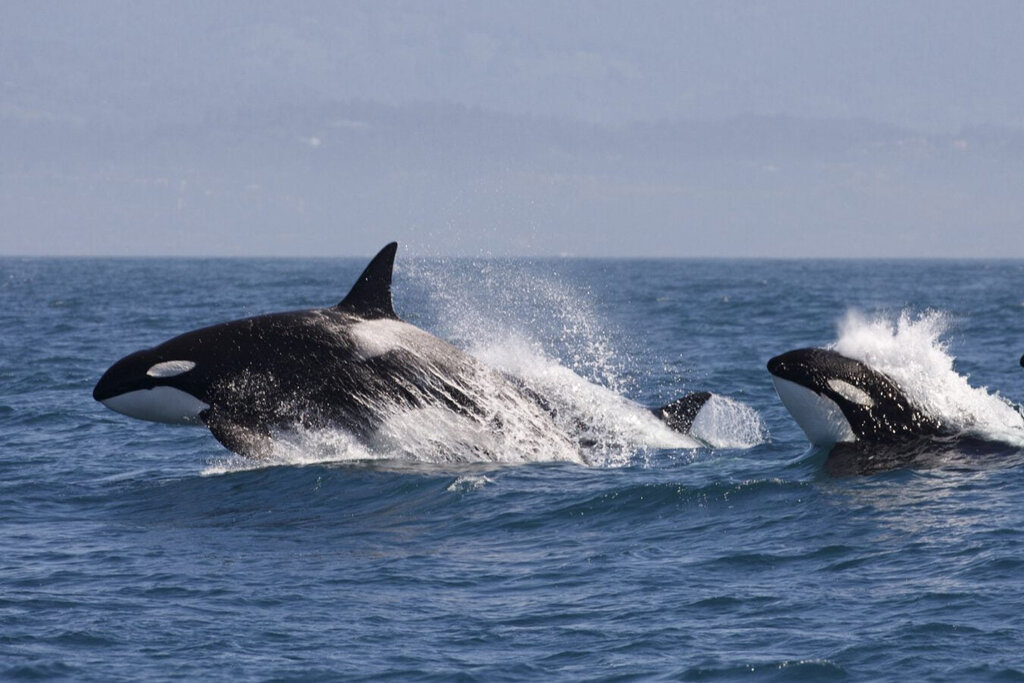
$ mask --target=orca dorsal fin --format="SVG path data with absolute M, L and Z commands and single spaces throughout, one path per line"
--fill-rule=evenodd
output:
M 371 261 L 360 276 L 348 294 L 335 308 L 368 318 L 397 318 L 393 308 L 391 287 L 394 259 L 397 249 L 397 242 L 392 242 L 384 247 Z

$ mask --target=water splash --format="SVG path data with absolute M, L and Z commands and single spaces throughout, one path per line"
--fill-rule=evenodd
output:
M 471 348 L 471 353 L 490 366 L 520 379 L 549 403 L 557 426 L 566 433 L 573 434 L 583 446 L 583 458 L 589 465 L 618 466 L 628 464 L 637 453 L 653 449 L 692 449 L 703 445 L 701 441 L 672 430 L 647 409 L 623 397 L 608 387 L 590 382 L 546 354 L 534 344 L 520 338 L 508 338 L 503 343 Z
M 621 352 L 626 336 L 605 321 L 595 308 L 592 294 L 584 287 L 569 286 L 558 277 L 556 264 L 544 264 L 546 273 L 519 264 L 491 261 L 477 263 L 417 261 L 409 274 L 429 290 L 443 336 L 453 339 L 485 364 L 522 381 L 546 399 L 553 407 L 559 427 L 585 443 L 583 458 L 589 465 L 622 466 L 651 449 L 692 449 L 704 445 L 723 448 L 749 448 L 766 441 L 768 432 L 758 413 L 747 405 L 714 395 L 693 430 L 696 438 L 673 431 L 644 407 L 626 399 L 638 373 L 628 352 Z
M 861 361 L 887 375 L 897 382 L 915 404 L 957 430 L 973 436 L 1024 447 L 1024 423 L 1018 410 L 1011 402 L 984 387 L 972 387 L 965 376 L 959 375 L 953 368 L 954 359 L 942 338 L 952 325 L 950 316 L 940 311 L 929 311 L 915 315 L 907 311 L 902 311 L 895 321 L 883 315 L 869 317 L 857 311 L 849 311 L 839 325 L 838 339 L 833 348 L 841 354 Z
M 768 441 L 769 433 L 767 426 L 755 409 L 731 398 L 713 394 L 696 418 L 691 428 L 691 433 L 702 442 L 715 448 L 749 449 Z
M 589 290 L 582 286 L 570 286 L 560 279 L 553 264 L 542 271 L 519 263 L 489 260 L 477 262 L 411 261 L 408 275 L 429 293 L 428 306 L 433 309 L 437 335 L 464 348 L 486 349 L 500 346 L 510 339 L 524 341 L 551 357 L 560 359 L 566 367 L 589 381 L 605 386 L 618 393 L 626 393 L 632 384 L 627 369 L 628 355 L 623 358 L 620 349 L 624 336 L 597 313 Z
M 479 490 L 486 486 L 494 483 L 494 480 L 482 474 L 474 474 L 470 475 L 463 475 L 456 478 L 446 489 L 446 491 L 456 493 L 465 493 Z

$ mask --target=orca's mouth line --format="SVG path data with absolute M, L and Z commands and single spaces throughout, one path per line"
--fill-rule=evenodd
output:
M 118 381 L 103 377 L 94 388 L 92 394 L 95 401 L 102 402 L 130 393 L 140 391 L 150 391 L 161 386 L 151 377 L 144 376 L 140 378 L 127 379 Z

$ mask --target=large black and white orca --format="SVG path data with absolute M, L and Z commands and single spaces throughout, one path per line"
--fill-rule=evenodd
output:
M 842 355 L 836 351 L 818 348 L 804 348 L 790 351 L 770 359 L 767 366 L 780 399 L 813 445 L 830 449 L 825 468 L 832 474 L 863 474 L 905 467 L 925 467 L 1006 452 L 1008 446 L 964 434 L 918 407 L 893 379 L 860 361 Z
M 372 445 L 392 421 L 417 411 L 449 439 L 445 427 L 457 422 L 462 430 L 481 435 L 513 429 L 538 451 L 538 458 L 582 461 L 580 439 L 554 425 L 551 404 L 523 382 L 489 368 L 461 350 L 398 318 L 393 308 L 391 286 L 397 243 L 390 243 L 374 257 L 345 298 L 336 306 L 255 316 L 198 329 L 122 358 L 106 371 L 95 386 L 93 397 L 114 411 L 136 418 L 168 423 L 205 425 L 222 445 L 239 454 L 258 458 L 271 452 L 275 433 L 292 429 L 340 428 Z M 673 430 L 686 434 L 711 394 L 700 391 L 651 411 Z M 497 454 L 480 452 L 479 460 L 497 459 Z

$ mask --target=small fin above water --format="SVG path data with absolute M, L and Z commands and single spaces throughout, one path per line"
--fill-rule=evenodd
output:
M 673 430 L 684 434 L 688 434 L 698 413 L 712 395 L 709 391 L 692 393 L 658 408 L 651 409 L 654 414 Z
M 348 294 L 335 308 L 371 319 L 390 318 L 397 319 L 393 306 L 391 288 L 394 259 L 397 249 L 397 242 L 392 242 L 385 246 L 371 261 L 357 280 Z

